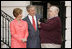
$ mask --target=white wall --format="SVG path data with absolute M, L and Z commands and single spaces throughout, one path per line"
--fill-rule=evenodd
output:
M 66 36 L 65 34 L 66 38 L 65 36 L 66 41 L 65 44 L 65 48 L 71 48 L 71 1 L 65 1 L 66 11 L 66 18 L 67 16 L 66 22 L 66 26 L 67 30 L 65 32 Z
M 30 5 L 30 1 L 1 1 L 1 10 L 5 11 L 6 13 L 14 18 L 13 15 L 13 9 L 16 8 L 21 8 L 23 11 L 23 19 L 26 15 L 27 17 L 28 12 L 27 14 L 26 7 L 28 5 Z

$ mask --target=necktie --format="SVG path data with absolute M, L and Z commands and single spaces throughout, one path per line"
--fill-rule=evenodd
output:
M 32 15 L 33 26 L 36 32 L 36 27 L 34 17 Z

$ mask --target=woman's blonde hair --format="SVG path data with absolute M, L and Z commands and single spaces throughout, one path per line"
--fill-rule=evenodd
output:
M 13 14 L 15 18 L 16 17 L 20 14 L 22 14 L 22 9 L 18 8 L 16 8 L 13 10 Z

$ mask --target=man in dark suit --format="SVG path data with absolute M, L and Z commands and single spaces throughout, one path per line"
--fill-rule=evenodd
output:
M 26 8 L 28 13 L 30 13 L 26 16 L 28 17 L 26 17 L 22 20 L 27 21 L 28 25 L 29 37 L 28 35 L 27 44 L 27 48 L 40 48 L 40 40 L 38 27 L 38 23 L 37 23 L 39 18 L 42 16 L 36 14 L 35 8 L 36 7 L 32 5 L 28 5 Z

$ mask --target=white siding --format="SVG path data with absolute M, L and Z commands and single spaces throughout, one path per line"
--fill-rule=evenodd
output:
M 30 5 L 30 1 L 1 1 L 1 10 L 5 11 L 6 13 L 14 18 L 13 15 L 13 9 L 16 8 L 21 8 L 23 11 L 23 19 L 26 15 L 27 17 L 28 12 L 27 14 L 26 7 L 28 5 Z
M 71 48 L 71 1 L 65 1 L 66 11 L 66 17 L 67 17 L 66 21 L 66 25 L 67 31 L 66 29 L 65 34 L 66 38 L 65 36 L 66 41 L 65 44 L 65 48 Z

